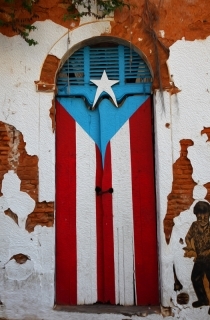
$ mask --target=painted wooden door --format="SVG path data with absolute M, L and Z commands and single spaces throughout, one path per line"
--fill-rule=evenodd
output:
M 132 53 L 133 61 L 126 64 L 130 53 L 128 48 L 121 46 L 94 48 L 86 47 L 73 55 L 62 69 L 60 77 L 63 85 L 64 71 L 68 74 L 68 87 L 59 91 L 56 100 L 56 260 L 56 303 L 61 304 L 79 305 L 84 304 L 92 304 L 96 302 L 126 305 L 145 305 L 158 303 L 156 227 L 153 158 L 151 102 L 148 83 L 137 82 L 139 66 L 142 60 L 136 53 Z

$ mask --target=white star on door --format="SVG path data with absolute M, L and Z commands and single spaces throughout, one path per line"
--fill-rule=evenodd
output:
M 100 80 L 89 80 L 93 83 L 98 87 L 96 92 L 95 97 L 92 108 L 94 108 L 95 105 L 98 100 L 98 99 L 102 92 L 106 92 L 112 99 L 116 106 L 117 108 L 118 106 L 115 95 L 111 87 L 112 86 L 120 81 L 118 80 L 109 80 L 107 76 L 106 72 L 104 69 L 102 76 Z

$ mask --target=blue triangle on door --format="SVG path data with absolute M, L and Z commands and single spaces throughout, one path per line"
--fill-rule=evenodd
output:
M 85 131 L 94 141 L 97 145 L 102 155 L 103 163 L 104 161 L 105 153 L 107 145 L 112 138 L 141 105 L 148 99 L 148 95 L 140 95 L 138 96 L 131 96 L 127 98 L 122 106 L 117 108 L 107 99 L 103 99 L 99 105 L 95 110 L 88 110 L 86 106 L 84 101 L 80 98 L 75 98 L 59 97 L 57 98 L 60 103 L 65 109 L 74 119 Z

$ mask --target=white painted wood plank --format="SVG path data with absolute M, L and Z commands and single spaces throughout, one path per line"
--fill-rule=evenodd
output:
M 129 122 L 128 120 L 115 136 L 111 139 L 111 147 L 113 179 L 113 190 L 114 188 L 113 198 L 114 234 L 115 267 L 116 303 L 127 305 L 134 305 L 134 292 L 133 269 L 133 217 L 132 194 L 131 172 L 130 143 Z
M 76 155 L 77 159 L 76 164 L 77 188 L 77 201 L 76 199 L 77 215 L 77 276 L 78 304 L 90 304 L 97 301 L 97 285 L 96 240 L 96 217 L 95 194 L 95 181 L 96 165 L 95 144 L 91 138 L 87 134 L 77 123 L 76 125 Z

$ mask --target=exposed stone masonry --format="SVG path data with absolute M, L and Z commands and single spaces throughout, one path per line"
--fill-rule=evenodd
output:
M 26 228 L 29 232 L 33 231 L 36 225 L 40 225 L 49 227 L 53 226 L 54 220 L 54 202 L 38 202 L 38 157 L 28 155 L 25 149 L 25 143 L 23 139 L 23 135 L 14 127 L 10 125 L 0 122 L 0 189 L 2 186 L 2 182 L 4 175 L 9 170 L 14 170 L 18 176 L 21 181 L 21 191 L 26 192 L 35 200 L 36 204 L 34 211 L 28 216 L 26 223 Z M 13 219 L 17 224 L 17 218 L 15 213 L 14 213 L 9 209 L 4 212 Z
M 184 139 L 180 141 L 181 149 L 180 156 L 177 160 L 173 165 L 173 177 L 172 190 L 168 197 L 168 202 L 167 211 L 166 215 L 164 219 L 164 229 L 166 241 L 168 244 L 170 241 L 171 234 L 174 224 L 173 219 L 177 216 L 183 211 L 188 209 L 194 201 L 193 196 L 193 189 L 196 184 L 192 178 L 193 169 L 190 161 L 187 157 L 188 151 L 187 152 L 188 147 L 193 145 L 193 141 L 189 139 Z

